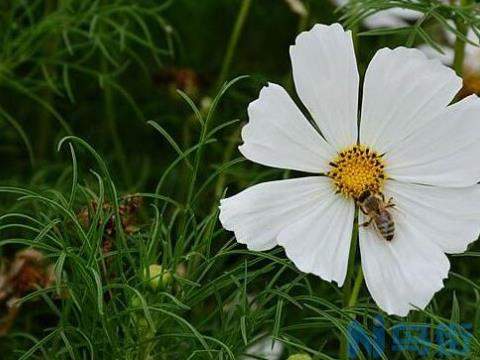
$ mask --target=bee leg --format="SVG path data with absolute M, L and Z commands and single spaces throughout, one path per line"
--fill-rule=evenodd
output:
M 368 215 L 368 213 L 364 210 L 362 206 L 359 206 L 359 208 L 362 212 L 363 214 Z
M 359 227 L 366 227 L 370 225 L 373 219 L 369 219 L 369 220 L 363 223 L 359 224 Z
M 389 207 L 395 207 L 396 204 L 393 201 L 393 197 L 390 197 L 386 205 L 387 209 Z

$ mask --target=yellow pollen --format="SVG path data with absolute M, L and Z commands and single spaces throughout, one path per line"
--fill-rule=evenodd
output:
M 377 153 L 362 145 L 355 145 L 342 150 L 338 155 L 330 164 L 332 168 L 327 174 L 333 181 L 337 192 L 347 197 L 356 199 L 363 191 L 368 189 L 373 192 L 378 193 L 382 191 L 386 176 L 384 168 L 385 166 L 383 159 Z

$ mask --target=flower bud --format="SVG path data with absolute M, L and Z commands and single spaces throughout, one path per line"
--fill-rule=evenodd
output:
M 152 289 L 157 290 L 158 288 L 162 288 L 172 283 L 173 279 L 172 274 L 168 271 L 163 269 L 162 265 L 155 264 L 151 264 L 145 272 L 145 277 Z
M 289 356 L 287 360 L 312 360 L 311 356 L 307 354 L 296 354 Z

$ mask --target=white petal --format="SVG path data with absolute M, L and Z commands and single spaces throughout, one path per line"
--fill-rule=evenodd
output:
M 284 349 L 283 343 L 279 341 L 275 341 L 271 336 L 267 336 L 247 348 L 246 353 L 256 357 L 247 356 L 243 356 L 239 359 L 244 360 L 254 360 L 260 358 L 268 360 L 278 360 L 280 359 Z
M 412 21 L 418 20 L 419 19 L 425 15 L 422 12 L 410 9 L 408 9 L 396 7 L 397 8 L 391 8 L 387 10 L 383 10 L 393 16 L 400 17 L 407 20 Z
M 386 185 L 385 193 L 392 196 L 396 205 L 393 213 L 398 212 L 401 217 L 425 239 L 429 239 L 440 247 L 445 253 L 460 253 L 466 250 L 468 244 L 477 239 L 480 232 L 480 185 L 462 188 L 448 188 L 424 185 L 411 184 L 389 181 Z
M 364 19 L 364 23 L 366 27 L 371 29 L 382 28 L 391 28 L 404 26 L 407 24 L 405 20 L 400 17 L 393 15 L 387 10 L 382 10 L 384 11 L 377 12 L 369 16 Z
M 428 58 L 432 59 L 436 59 L 440 60 L 443 64 L 450 66 L 453 64 L 454 56 L 454 50 L 450 47 L 446 47 L 446 46 L 441 48 L 443 53 L 442 53 L 437 50 L 426 44 L 423 44 L 416 47 L 425 54 Z
M 224 229 L 234 231 L 238 242 L 245 244 L 252 250 L 267 250 L 277 245 L 277 237 L 281 231 L 291 224 L 317 208 L 330 198 L 333 191 L 333 184 L 329 178 L 317 176 L 267 182 L 255 185 L 231 197 L 221 200 L 219 217 Z
M 447 277 L 450 265 L 448 259 L 441 249 L 427 238 L 413 226 L 407 222 L 402 220 L 401 216 L 394 216 L 396 228 L 393 240 L 389 242 L 380 237 L 372 226 L 360 228 L 359 238 L 362 261 L 362 266 L 367 286 L 376 304 L 387 313 L 402 316 L 406 316 L 410 310 L 417 308 L 425 309 L 435 293 L 443 287 L 443 279 Z M 365 216 L 360 213 L 360 221 L 365 221 Z
M 379 11 L 371 15 L 364 19 L 364 23 L 367 28 L 394 27 L 403 26 L 407 24 L 406 20 L 409 21 L 413 21 L 418 19 L 422 17 L 424 13 L 409 9 L 397 8 L 392 8 L 385 10 Z M 332 0 L 336 6 L 342 6 L 347 4 L 349 0 Z
M 348 261 L 354 217 L 354 201 L 349 201 L 338 195 L 331 194 L 323 199 L 317 208 L 306 214 L 298 221 L 293 223 L 281 232 L 278 238 L 278 243 L 284 247 L 287 255 L 302 272 L 314 274 L 327 281 L 336 281 L 339 286 L 343 285 L 348 265 Z
M 387 167 L 387 176 L 400 181 L 452 187 L 470 186 L 480 181 L 480 163 L 479 159 L 480 149 L 480 100 L 475 94 L 455 104 L 448 107 L 440 114 L 435 117 L 431 123 L 416 132 L 384 156 Z
M 254 186 L 232 197 L 221 201 L 220 212 L 220 220 L 225 229 L 234 231 L 238 242 L 247 244 L 248 248 L 254 250 L 267 250 L 278 244 L 284 247 L 287 255 L 301 271 L 315 274 L 328 281 L 333 280 L 342 285 L 346 274 L 350 241 L 353 226 L 354 204 L 335 194 L 331 179 L 324 177 L 306 177 L 304 178 L 268 182 Z
M 296 44 L 290 47 L 290 54 L 292 62 L 294 83 L 299 97 L 312 116 L 327 141 L 339 150 L 356 143 L 357 139 L 358 87 L 359 80 L 351 34 L 350 30 L 345 32 L 339 23 L 328 26 L 317 24 L 309 31 L 301 33 L 296 39 Z
M 247 158 L 252 161 L 269 166 L 315 173 L 328 172 L 328 164 L 335 155 L 335 150 L 327 143 L 307 120 L 286 92 L 281 86 L 272 83 L 262 89 L 258 99 L 250 104 L 248 108 L 249 122 L 242 130 L 243 145 L 239 147 L 240 152 Z
M 376 28 L 391 27 L 399 27 L 407 25 L 407 21 L 413 21 L 418 19 L 422 17 L 423 13 L 413 10 L 409 9 L 395 8 L 390 8 L 392 9 L 383 10 L 375 13 L 367 17 L 364 21 L 365 26 L 372 29 Z
M 455 74 L 453 70 L 443 65 L 437 60 L 428 60 L 422 52 L 416 49 L 409 49 L 400 47 L 393 50 L 386 48 L 379 50 L 372 60 L 366 72 L 365 79 L 360 130 L 360 141 L 382 153 L 386 152 L 421 127 L 426 124 L 449 104 L 462 85 L 462 80 Z

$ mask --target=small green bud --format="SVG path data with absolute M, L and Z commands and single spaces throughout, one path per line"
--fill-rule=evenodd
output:
M 152 338 L 155 334 L 151 327 L 146 319 L 142 316 L 137 319 L 136 324 L 138 333 L 142 340 L 148 340 Z
M 155 264 L 151 264 L 145 272 L 145 277 L 148 281 L 150 286 L 155 290 L 167 286 L 172 283 L 173 279 L 172 274 L 168 271 L 163 269 L 162 265 Z
M 307 354 L 296 354 L 289 356 L 287 360 L 312 360 L 312 358 Z
M 141 299 L 136 295 L 135 295 L 130 298 L 130 306 L 133 308 L 138 308 L 143 306 Z

